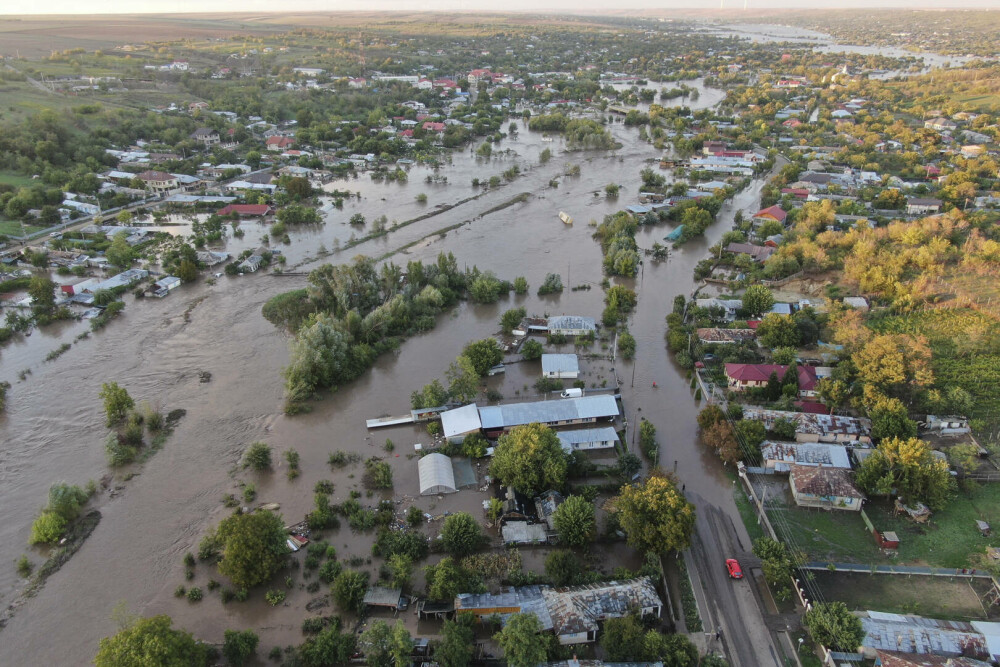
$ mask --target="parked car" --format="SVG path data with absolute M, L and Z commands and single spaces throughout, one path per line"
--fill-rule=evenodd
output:
M 740 565 L 736 559 L 726 559 L 726 566 L 730 577 L 734 579 L 742 579 L 743 575 L 742 570 Z

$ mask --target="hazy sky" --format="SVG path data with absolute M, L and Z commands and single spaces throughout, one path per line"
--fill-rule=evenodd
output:
M 257 12 L 382 10 L 475 11 L 585 11 L 620 10 L 626 8 L 644 8 L 719 9 L 718 0 L 623 0 L 618 3 L 610 3 L 605 0 L 438 0 L 130 0 L 28 0 L 24 2 L 9 0 L 0 5 L 0 14 L 159 13 L 224 12 Z M 785 8 L 802 9 L 842 7 L 847 8 L 953 8 L 968 7 L 1000 9 L 1000 0 L 812 0 L 805 3 L 800 0 L 750 0 L 751 8 Z M 744 0 L 723 0 L 726 9 L 741 10 Z

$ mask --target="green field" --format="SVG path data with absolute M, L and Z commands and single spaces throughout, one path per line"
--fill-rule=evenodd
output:
M 20 222 L 5 220 L 0 220 L 0 235 L 21 237 L 22 233 L 22 227 Z M 23 228 L 24 234 L 29 235 L 42 231 L 44 228 L 28 224 L 25 224 Z
M 1000 546 L 1000 535 L 982 537 L 975 524 L 975 520 L 983 520 L 993 526 L 1000 526 L 1000 484 L 983 484 L 970 493 L 960 492 L 945 509 L 935 513 L 927 525 L 918 524 L 907 518 L 893 515 L 891 503 L 882 499 L 867 502 L 864 509 L 877 530 L 897 532 L 901 543 L 895 558 L 882 555 L 858 513 L 852 512 L 801 509 L 789 503 L 785 508 L 768 509 L 778 534 L 806 552 L 808 560 L 823 560 L 870 564 L 925 565 L 948 568 L 973 568 L 986 569 L 985 546 Z
M 15 187 L 26 187 L 30 186 L 36 182 L 28 176 L 6 171 L 0 171 L 0 185 L 9 185 Z
M 863 574 L 836 572 L 812 572 L 815 581 L 826 599 L 842 601 L 852 610 L 874 610 L 893 613 L 918 614 L 949 620 L 982 620 L 988 618 L 979 599 L 979 594 L 989 588 L 988 583 L 977 582 L 973 584 L 967 579 L 951 580 L 943 577 Z

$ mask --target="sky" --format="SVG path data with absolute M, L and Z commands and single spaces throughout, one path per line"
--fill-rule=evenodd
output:
M 604 0 L 475 0 L 193 0 L 28 0 L 24 2 L 10 1 L 0 4 L 0 14 L 104 14 L 224 12 L 355 11 L 394 11 L 403 10 L 442 11 L 597 12 L 627 8 L 648 9 L 719 9 L 721 1 L 726 9 L 741 10 L 744 0 L 625 0 L 612 4 Z M 1000 9 L 1000 0 L 811 0 L 805 4 L 800 0 L 749 0 L 751 8 L 817 9 L 822 8 L 989 8 Z

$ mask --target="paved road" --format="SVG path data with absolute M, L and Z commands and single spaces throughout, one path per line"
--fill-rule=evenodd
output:
M 762 602 L 758 596 L 749 572 L 755 561 L 750 553 L 750 545 L 744 529 L 735 525 L 730 514 L 696 494 L 689 493 L 689 498 L 697 507 L 696 532 L 687 560 L 695 588 L 706 632 L 720 631 L 720 640 L 716 641 L 713 635 L 708 642 L 708 649 L 723 650 L 733 667 L 784 667 L 783 659 L 772 643 L 772 637 L 765 620 Z M 729 556 L 740 559 L 747 578 L 739 581 L 730 579 L 724 563 Z

